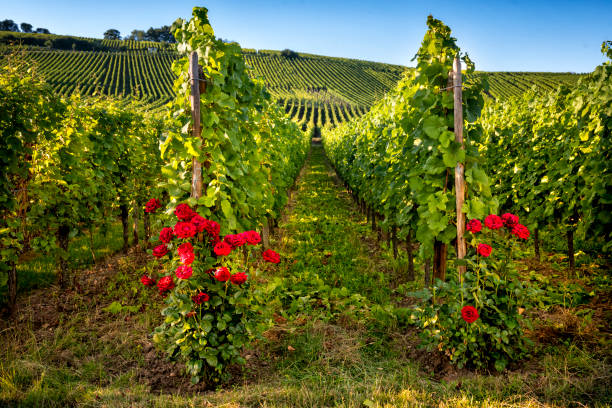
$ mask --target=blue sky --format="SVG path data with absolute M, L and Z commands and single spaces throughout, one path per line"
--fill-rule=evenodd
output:
M 89 1 L 65 0 L 0 0 L 0 19 L 10 18 L 19 24 L 24 21 L 58 34 L 68 34 L 100 38 L 107 28 L 117 28 L 123 36 L 135 29 L 145 29 L 172 23 L 178 17 L 188 18 L 194 5 L 208 7 L 210 20 L 217 36 L 239 42 L 243 47 L 261 49 L 291 49 L 295 51 L 408 65 L 416 51 L 425 32 L 427 15 L 432 14 L 450 26 L 462 50 L 467 51 L 475 62 L 477 69 L 492 71 L 529 71 L 588 72 L 605 60 L 600 52 L 601 41 L 612 40 L 612 1 L 525 1 L 521 0 L 503 1 L 401 1 L 379 0 L 364 1 L 278 0 L 213 0 L 202 2 L 179 0 L 168 1 L 116 0 Z

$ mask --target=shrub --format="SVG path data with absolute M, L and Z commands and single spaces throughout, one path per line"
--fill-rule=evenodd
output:
M 172 358 L 180 358 L 185 361 L 187 370 L 194 384 L 202 380 L 217 382 L 226 380 L 228 365 L 245 362 L 240 354 L 243 346 L 259 332 L 257 315 L 260 307 L 260 302 L 255 301 L 250 289 L 251 282 L 250 275 L 255 270 L 249 262 L 260 251 L 257 247 L 261 239 L 256 231 L 247 231 L 240 234 L 228 235 L 222 240 L 219 234 L 221 226 L 214 221 L 206 220 L 185 204 L 179 204 L 175 211 L 177 221 L 173 228 L 165 227 L 160 234 L 160 244 L 153 253 L 165 266 L 166 274 L 157 280 L 145 275 L 140 278 L 143 285 L 152 288 L 156 287 L 160 295 L 166 299 L 167 307 L 162 311 L 165 321 L 154 330 L 153 339 Z M 173 235 L 168 235 L 168 230 L 174 230 Z M 219 247 L 228 249 L 220 252 Z
M 523 336 L 522 324 L 528 323 L 523 319 L 523 312 L 533 304 L 539 291 L 520 281 L 512 259 L 519 249 L 517 241 L 528 238 L 529 231 L 518 223 L 518 217 L 506 215 L 499 217 L 491 214 L 484 222 L 485 228 L 473 227 L 481 224 L 475 221 L 470 223 L 471 251 L 463 262 L 467 267 L 467 272 L 461 276 L 454 276 L 447 282 L 437 281 L 432 289 L 412 294 L 424 300 L 424 304 L 415 309 L 413 316 L 421 330 L 421 344 L 430 350 L 437 349 L 445 353 L 453 363 L 460 367 L 486 368 L 492 365 L 499 371 L 503 371 L 509 362 L 521 359 L 528 354 L 529 340 Z

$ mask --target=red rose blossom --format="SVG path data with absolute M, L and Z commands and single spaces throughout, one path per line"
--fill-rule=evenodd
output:
M 143 285 L 148 287 L 152 287 L 156 285 L 157 282 L 153 279 L 147 276 L 148 275 L 143 275 L 140 280 Z
M 203 218 L 203 217 L 196 213 L 197 214 L 194 214 L 190 221 L 196 228 L 197 233 L 204 231 L 207 220 Z
M 274 251 L 269 249 L 269 250 L 264 251 L 262 255 L 263 259 L 268 262 L 278 264 L 280 261 L 280 256 Z
M 194 249 L 192 244 L 189 242 L 185 242 L 177 247 L 177 251 L 179 255 L 183 253 L 192 253 Z
M 164 256 L 168 253 L 168 249 L 166 245 L 158 245 L 160 246 L 156 246 L 153 250 L 153 254 L 156 258 L 160 258 Z
M 206 222 L 204 228 L 210 236 L 217 237 L 219 236 L 221 227 L 220 228 L 220 224 L 214 221 L 210 220 L 205 220 Z
M 214 247 L 214 253 L 218 256 L 226 256 L 230 254 L 232 250 L 232 246 L 222 241 L 217 243 Z
M 230 274 L 229 270 L 225 267 L 221 267 L 217 268 L 214 274 L 214 278 L 219 281 L 221 282 L 225 282 L 229 280 L 231 275 Z
M 519 217 L 513 214 L 509 213 L 504 213 L 501 217 L 506 227 L 511 228 L 516 225 L 517 225 L 519 221 Z
M 240 234 L 245 238 L 245 240 L 248 245 L 256 245 L 260 243 L 261 242 L 261 238 L 260 234 L 255 231 L 246 231 Z
M 479 317 L 478 311 L 475 307 L 468 305 L 469 306 L 464 306 L 461 310 L 461 315 L 463 319 L 464 320 L 468 323 L 472 323 L 476 321 Z
M 238 273 L 232 274 L 230 278 L 231 283 L 238 285 L 245 283 L 247 281 L 248 277 L 244 272 L 240 272 Z
M 467 225 L 466 230 L 471 232 L 473 233 L 477 233 L 481 231 L 482 229 L 482 225 L 480 221 L 481 220 L 475 219 L 471 220 L 467 223 Z
M 245 237 L 240 234 L 237 234 L 233 235 L 226 235 L 224 238 L 224 242 L 225 242 L 230 245 L 234 248 L 240 247 L 246 244 L 246 240 Z
M 180 262 L 185 265 L 190 265 L 194 262 L 195 256 L 193 252 L 184 252 L 180 254 L 179 253 Z
M 527 240 L 530 236 L 530 232 L 527 227 L 521 224 L 517 224 L 512 227 L 511 233 L 517 237 L 523 239 Z
M 167 275 L 161 278 L 157 283 L 157 285 L 160 295 L 165 296 L 165 292 L 166 292 L 174 288 L 175 286 L 172 276 Z
M 479 244 L 477 249 L 479 254 L 484 257 L 489 257 L 492 251 L 492 247 L 486 244 Z
M 500 228 L 503 227 L 504 223 L 502 219 L 499 216 L 492 214 L 486 217 L 484 222 L 486 227 L 490 229 L 495 230 Z
M 194 303 L 199 305 L 203 303 L 208 301 L 210 298 L 211 297 L 207 294 L 203 292 L 199 292 L 199 293 L 193 296 L 192 295 L 192 300 Z
M 175 273 L 177 277 L 177 278 L 184 279 L 184 280 L 188 279 L 192 276 L 193 272 L 192 268 L 186 265 L 182 265 L 177 268 Z
M 169 227 L 164 227 L 160 232 L 159 236 L 159 240 L 164 243 L 170 243 L 174 236 L 173 229 Z
M 145 212 L 148 213 L 153 213 L 159 208 L 161 208 L 161 204 L 159 199 L 157 199 L 151 198 L 145 205 Z
M 182 203 L 184 204 L 179 204 L 175 209 L 174 213 L 177 217 L 179 220 L 188 221 L 196 214 L 189 206 L 189 205 Z
M 188 222 L 177 222 L 177 223 L 174 228 L 174 234 L 179 238 L 188 238 L 192 237 L 197 233 L 196 228 L 192 223 Z

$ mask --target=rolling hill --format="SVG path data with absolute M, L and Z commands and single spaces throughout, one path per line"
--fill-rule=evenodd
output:
M 59 94 L 66 95 L 76 92 L 86 95 L 102 94 L 129 100 L 148 109 L 159 109 L 173 97 L 172 86 L 174 78 L 170 68 L 177 55 L 171 44 L 142 41 L 122 40 L 107 40 L 47 34 L 32 34 L 1 32 L 0 37 L 0 53 L 4 55 L 21 50 L 29 60 L 36 61 L 40 71 Z M 263 78 L 270 93 L 293 119 L 305 127 L 309 123 L 321 126 L 329 123 L 333 125 L 361 115 L 388 90 L 396 84 L 408 67 L 374 62 L 301 53 L 284 54 L 280 51 L 243 49 L 245 61 L 253 68 L 252 76 Z M 491 98 L 503 98 L 517 95 L 534 86 L 544 90 L 553 89 L 562 84 L 573 85 L 581 75 L 569 73 L 480 72 L 489 76 Z

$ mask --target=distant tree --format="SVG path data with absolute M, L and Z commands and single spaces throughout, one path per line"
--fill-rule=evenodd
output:
M 31 33 L 32 31 L 32 25 L 24 22 L 23 21 L 20 25 L 21 29 L 22 32 L 27 33 Z
M 44 28 L 38 28 L 34 31 L 37 33 L 46 34 L 50 34 L 50 31 L 48 29 Z
M 120 31 L 116 29 L 108 29 L 108 30 L 104 32 L 104 39 L 111 40 L 120 40 L 121 38 Z
M 299 57 L 299 54 L 296 52 L 289 49 L 283 49 L 285 50 L 281 51 L 281 56 L 291 59 Z
M 18 32 L 20 31 L 18 26 L 13 20 L 7 19 L 6 20 L 0 21 L 0 31 L 9 31 Z
M 148 41 L 161 42 L 175 43 L 176 42 L 171 32 L 171 28 L 167 25 L 159 28 L 155 28 L 151 27 L 146 31 L 144 39 Z
M 131 34 L 126 37 L 126 39 L 131 40 L 137 41 L 141 41 L 145 40 L 146 34 L 143 30 L 132 30 Z
M 166 25 L 164 25 L 159 29 L 160 31 L 159 37 L 161 42 L 175 43 L 176 41 L 171 31 L 171 27 Z
M 47 48 L 52 48 L 53 44 L 51 40 L 50 41 L 49 39 L 45 41 L 44 46 Z

